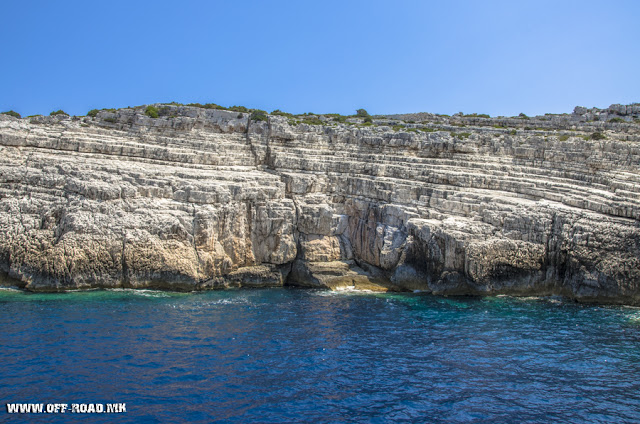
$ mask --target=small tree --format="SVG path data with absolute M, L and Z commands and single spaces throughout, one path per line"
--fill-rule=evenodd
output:
M 364 109 L 358 109 L 356 112 L 356 116 L 364 118 L 370 116 L 368 112 Z
M 62 110 L 58 110 L 56 111 L 52 111 L 50 114 L 50 116 L 63 115 L 69 116 L 70 115 Z

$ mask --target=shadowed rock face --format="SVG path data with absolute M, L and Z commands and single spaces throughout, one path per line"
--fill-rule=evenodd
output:
M 291 285 L 382 290 L 420 290 L 441 294 L 560 294 L 584 301 L 640 304 L 640 131 L 635 106 L 615 105 L 605 111 L 577 108 L 574 113 L 525 119 L 417 114 L 374 119 L 374 125 L 340 124 L 322 116 L 325 125 L 310 125 L 280 116 L 270 116 L 268 122 L 250 122 L 248 114 L 168 105 L 159 119 L 146 118 L 141 108 L 99 113 L 96 118 L 43 117 L 18 119 L 0 114 L 0 272 L 28 290 L 51 291 L 103 287 L 163 288 L 176 290 Z M 421 120 L 409 124 L 398 119 Z

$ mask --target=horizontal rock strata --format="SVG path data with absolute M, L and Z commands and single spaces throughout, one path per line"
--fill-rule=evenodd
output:
M 376 117 L 371 125 L 354 118 L 343 124 L 320 115 L 312 125 L 293 117 L 270 115 L 267 121 L 251 121 L 250 114 L 182 106 L 164 106 L 157 120 L 144 115 L 144 107 L 101 112 L 95 117 L 37 117 L 18 119 L 0 114 L 0 272 L 25 289 L 45 291 L 122 287 L 185 290 L 292 285 L 337 289 L 418 290 L 440 294 L 564 295 L 583 301 L 640 304 L 640 127 L 637 107 L 615 105 L 604 111 L 577 107 L 573 114 L 528 118 L 489 118 L 465 115 L 447 117 L 425 114 Z

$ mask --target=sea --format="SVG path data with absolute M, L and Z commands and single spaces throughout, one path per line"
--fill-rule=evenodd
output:
M 144 290 L 89 291 L 55 294 L 35 294 L 12 289 L 0 289 L 0 422 L 266 423 L 640 423 L 640 309 L 623 306 L 586 305 L 555 297 L 443 297 L 420 293 L 380 293 L 276 288 L 180 293 Z M 10 411 L 20 405 L 42 405 L 43 413 Z

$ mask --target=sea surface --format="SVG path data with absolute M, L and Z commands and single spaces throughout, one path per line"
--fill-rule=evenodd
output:
M 121 290 L 50 294 L 34 294 L 0 289 L 0 422 L 12 422 L 313 423 L 624 423 L 640 423 L 640 309 L 631 307 L 583 305 L 555 298 L 471 297 L 439 297 L 422 294 L 383 294 L 292 289 L 237 290 L 182 294 L 165 292 Z M 118 414 L 7 414 L 4 404 L 11 403 L 126 403 L 126 412 Z

